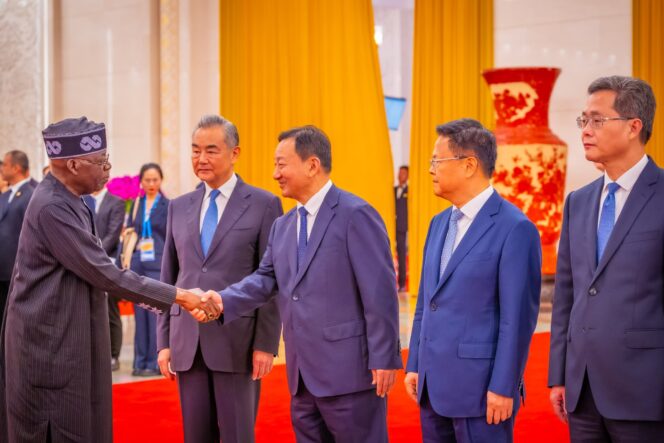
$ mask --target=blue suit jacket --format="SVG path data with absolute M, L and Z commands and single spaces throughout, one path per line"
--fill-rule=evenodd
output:
M 276 295 L 284 329 L 288 380 L 291 394 L 297 393 L 299 373 L 310 392 L 319 397 L 340 395 L 372 389 L 371 369 L 402 368 L 400 355 L 396 280 L 388 236 L 382 220 L 377 212 L 363 200 L 334 186 L 328 192 L 318 213 L 310 235 L 304 261 L 297 271 L 297 213 L 295 208 L 276 220 L 272 227 L 266 251 L 256 272 L 221 292 L 224 308 L 224 321 L 228 322 L 255 309 Z
M 137 245 L 132 257 L 131 266 L 132 270 L 142 275 L 150 274 L 150 278 L 159 279 L 167 229 L 168 211 L 170 200 L 162 194 L 156 206 L 152 208 L 150 216 L 151 221 L 152 235 L 154 240 L 155 260 L 151 261 L 141 262 L 140 257 L 140 252 Z M 140 238 L 142 231 L 144 216 L 145 199 L 141 197 L 135 221 L 131 219 L 131 214 L 133 214 L 133 204 L 130 209 L 130 219 L 127 224 L 134 227 Z
M 614 227 L 601 260 L 597 264 L 596 251 L 599 201 L 604 182 L 601 178 L 569 195 L 566 202 L 559 250 L 552 320 L 550 363 L 548 385 L 565 385 L 567 411 L 575 411 L 586 371 L 588 375 L 594 400 L 600 413 L 607 418 L 621 420 L 664 420 L 664 172 L 651 159 L 633 187 Z
M 422 393 L 425 381 L 432 406 L 438 414 L 449 417 L 474 417 L 486 415 L 486 391 L 514 398 L 516 407 L 530 341 L 536 325 L 539 306 L 541 277 L 541 252 L 539 235 L 535 227 L 520 210 L 494 192 L 479 212 L 453 254 L 443 275 L 439 280 L 441 252 L 448 229 L 451 207 L 433 218 L 426 241 L 420 287 L 411 338 L 407 371 L 419 373 L 418 395 Z
M 23 222 L 24 215 L 27 209 L 28 204 L 36 187 L 31 180 L 21 186 L 10 203 L 8 203 L 9 191 L 0 197 L 0 281 L 8 281 L 10 280 L 17 254 L 19 238 Z

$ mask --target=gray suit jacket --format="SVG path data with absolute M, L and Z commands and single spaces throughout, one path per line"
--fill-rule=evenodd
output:
M 249 185 L 239 179 L 231 195 L 215 232 L 207 257 L 203 256 L 200 239 L 200 212 L 206 187 L 201 187 L 172 201 L 169 207 L 167 230 L 162 263 L 161 281 L 182 287 L 218 290 L 239 281 L 257 268 L 266 246 L 273 221 L 282 214 L 281 202 L 277 197 L 263 190 Z M 174 371 L 185 371 L 191 368 L 199 343 L 203 357 L 208 368 L 215 371 L 244 373 L 252 371 L 252 350 L 259 350 L 277 354 L 281 329 L 281 323 L 276 303 L 272 302 L 261 308 L 248 313 L 235 323 L 224 325 L 219 321 L 200 325 L 188 314 L 175 307 L 158 319 L 157 342 L 158 349 L 171 348 L 171 366 Z
M 600 413 L 607 418 L 621 420 L 664 420 L 664 171 L 651 160 L 637 180 L 614 227 L 601 260 L 597 264 L 596 249 L 599 201 L 603 185 L 603 177 L 570 194 L 565 204 L 563 226 L 559 249 L 553 310 L 549 375 L 548 385 L 565 385 L 567 411 L 575 411 L 586 371 L 591 384 L 593 397 Z
M 102 246 L 106 252 L 110 257 L 115 258 L 117 254 L 117 249 L 119 242 L 119 238 L 124 220 L 125 210 L 125 204 L 121 199 L 107 192 L 96 211 L 95 218 L 95 224 L 97 229 L 97 233 L 102 242 Z

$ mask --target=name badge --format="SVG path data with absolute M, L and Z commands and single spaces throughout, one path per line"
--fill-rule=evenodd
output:
M 139 243 L 140 257 L 141 262 L 147 262 L 155 260 L 154 239 L 152 238 L 145 238 L 140 240 L 142 241 Z

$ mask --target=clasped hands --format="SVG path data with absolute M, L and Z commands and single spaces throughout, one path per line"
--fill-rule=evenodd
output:
M 178 288 L 177 291 L 175 302 L 190 313 L 197 321 L 204 323 L 218 319 L 223 311 L 223 307 L 221 298 L 219 294 L 213 291 L 209 291 L 205 292 L 198 288 L 186 290 Z

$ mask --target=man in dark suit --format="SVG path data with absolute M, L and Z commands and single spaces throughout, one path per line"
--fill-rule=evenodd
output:
M 118 256 L 119 236 L 123 226 L 125 211 L 125 204 L 121 199 L 109 193 L 105 187 L 102 190 L 91 195 L 84 197 L 85 202 L 95 215 L 95 222 L 98 237 L 101 239 L 102 245 L 107 254 L 115 262 Z M 122 325 L 117 298 L 109 294 L 108 299 L 109 322 L 111 345 L 111 367 L 113 371 L 119 370 L 119 358 L 122 342 Z
M 23 151 L 14 150 L 5 154 L 0 171 L 3 179 L 8 183 L 9 187 L 7 191 L 0 195 L 0 250 L 0 324 L 4 317 L 4 313 L 10 282 L 11 276 L 15 261 L 18 247 L 19 237 L 25 213 L 35 187 L 29 175 L 29 159 Z
M 664 173 L 644 151 L 652 133 L 656 99 L 650 86 L 642 80 L 629 77 L 612 76 L 597 79 L 589 86 L 586 106 L 578 121 L 587 160 L 604 165 L 604 176 L 568 195 L 565 205 L 557 268 L 552 320 L 549 383 L 554 412 L 569 425 L 572 442 L 608 442 L 613 441 L 664 442 L 664 191 Z
M 221 292 L 225 310 L 224 323 L 231 323 L 276 298 L 284 325 L 288 382 L 291 395 L 291 418 L 298 442 L 387 442 L 386 395 L 394 382 L 396 369 L 402 368 L 399 340 L 397 288 L 389 239 L 382 218 L 367 202 L 334 186 L 331 181 L 331 148 L 329 138 L 313 125 L 282 132 L 275 154 L 274 180 L 278 180 L 283 196 L 297 200 L 297 207 L 275 221 L 272 227 L 266 251 L 256 272 Z
M 206 289 L 229 286 L 255 271 L 265 250 L 272 222 L 282 214 L 281 201 L 274 195 L 246 183 L 233 172 L 240 153 L 239 137 L 236 127 L 221 116 L 209 115 L 201 119 L 192 135 L 192 163 L 195 174 L 203 181 L 203 186 L 172 201 L 169 208 L 166 239 L 162 264 L 162 282 Z M 254 441 L 254 428 L 260 392 L 260 381 L 271 369 L 274 356 L 278 353 L 281 325 L 277 305 L 273 302 L 247 313 L 239 320 L 227 325 L 216 322 L 198 325 L 190 316 L 180 315 L 180 309 L 175 307 L 168 313 L 159 317 L 157 340 L 160 370 L 165 377 L 173 379 L 173 372 L 177 374 L 186 442 L 215 442 L 242 443 Z
M 405 382 L 407 393 L 419 404 L 423 437 L 426 442 L 512 442 L 514 418 L 518 408 L 529 344 L 536 325 L 540 298 L 541 269 L 541 251 L 539 235 L 535 226 L 520 210 L 498 195 L 490 184 L 497 153 L 494 135 L 474 120 L 462 118 L 437 127 L 438 134 L 429 171 L 433 179 L 434 193 L 454 205 L 433 218 L 425 244 L 422 273 L 413 324 Z
M 17 255 L 0 343 L 0 442 L 112 442 L 111 370 L 108 361 L 110 350 L 106 291 L 156 310 L 168 310 L 174 302 L 192 313 L 200 321 L 216 319 L 220 313 L 220 300 L 206 299 L 187 291 L 117 268 L 106 254 L 96 233 L 93 215 L 80 196 L 102 189 L 107 181 L 111 167 L 106 150 L 105 126 L 82 118 L 68 119 L 51 125 L 42 132 L 52 169 L 36 190 L 26 212 Z
M 395 197 L 396 221 L 396 244 L 398 263 L 398 280 L 399 292 L 405 291 L 407 271 L 406 272 L 407 244 L 408 220 L 408 176 L 409 170 L 408 166 L 404 165 L 399 168 L 398 179 L 398 185 L 394 187 Z

